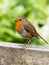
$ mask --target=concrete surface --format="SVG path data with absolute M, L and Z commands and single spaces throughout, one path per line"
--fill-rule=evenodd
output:
M 26 49 L 26 46 L 22 44 L 18 44 L 5 42 L 0 42 L 0 65 L 49 65 L 49 47 L 41 46 L 35 46 L 29 45 Z

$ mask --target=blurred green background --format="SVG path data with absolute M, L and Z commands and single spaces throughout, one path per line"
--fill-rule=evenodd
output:
M 19 43 L 25 43 L 26 39 L 22 38 L 15 30 L 15 21 L 14 23 L 15 18 L 19 16 L 23 16 L 27 18 L 35 27 L 40 35 L 45 39 L 48 41 L 49 41 L 49 0 L 0 0 L 0 41 L 12 42 Z M 39 39 L 38 39 L 34 37 L 33 39 L 32 37 L 31 44 L 38 45 L 46 45 L 46 44 L 43 40 Z

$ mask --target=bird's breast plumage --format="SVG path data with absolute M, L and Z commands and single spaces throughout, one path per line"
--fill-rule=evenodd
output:
M 19 32 L 20 32 L 21 28 L 21 26 L 25 23 L 22 21 L 18 21 L 20 22 L 16 22 L 16 31 Z

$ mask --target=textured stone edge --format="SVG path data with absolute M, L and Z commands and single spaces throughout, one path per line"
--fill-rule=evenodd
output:
M 0 42 L 0 47 L 7 47 L 11 48 L 24 49 L 32 50 L 41 51 L 48 51 L 49 53 L 49 46 L 41 46 L 33 45 L 29 45 L 29 47 L 25 47 L 24 48 L 25 44 L 14 43 L 6 42 Z

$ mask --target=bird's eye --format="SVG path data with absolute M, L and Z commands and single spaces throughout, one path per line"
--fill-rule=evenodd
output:
M 22 21 L 22 19 L 19 19 L 19 21 Z

